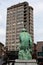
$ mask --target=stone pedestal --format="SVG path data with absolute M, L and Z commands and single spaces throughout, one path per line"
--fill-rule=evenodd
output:
M 15 64 L 13 65 L 37 65 L 37 64 L 36 60 L 15 60 Z

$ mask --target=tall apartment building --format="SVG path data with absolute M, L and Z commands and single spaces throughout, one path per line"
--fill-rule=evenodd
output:
M 31 35 L 33 41 L 34 43 L 34 39 L 33 26 L 33 8 L 30 6 L 29 5 L 27 2 L 22 2 L 24 3 L 20 3 L 12 6 L 8 8 L 7 9 L 7 21 L 6 34 L 6 45 L 8 49 L 8 50 L 12 51 L 10 50 L 17 50 L 19 45 L 19 34 L 23 28 L 26 28 L 27 30 Z

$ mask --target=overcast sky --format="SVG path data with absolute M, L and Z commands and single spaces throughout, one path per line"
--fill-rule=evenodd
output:
M 7 8 L 18 3 L 20 3 L 26 1 L 30 4 L 28 5 L 31 5 L 34 9 L 34 14 L 33 12 L 34 16 L 34 42 L 36 43 L 38 41 L 43 41 L 43 0 L 0 0 L 0 43 L 1 41 L 4 45 L 6 41 L 6 25 L 7 13 Z

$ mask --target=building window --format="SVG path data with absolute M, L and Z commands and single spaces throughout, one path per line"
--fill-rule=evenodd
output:
M 38 52 L 38 56 L 43 56 L 43 52 Z
M 26 4 L 23 5 L 26 6 Z
M 28 15 L 26 14 L 25 12 L 24 16 Z
M 24 13 L 28 12 L 26 11 L 25 9 Z
M 42 53 L 43 51 L 43 45 L 42 47 Z
M 26 20 L 23 22 L 28 22 Z
M 24 10 L 27 8 L 25 5 Z
M 12 50 L 16 49 L 15 48 L 15 46 L 12 46 Z
M 26 17 L 23 18 L 26 19 Z

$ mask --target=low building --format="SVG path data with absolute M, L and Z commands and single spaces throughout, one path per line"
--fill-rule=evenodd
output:
M 41 65 L 43 62 L 43 41 L 39 41 L 38 43 L 37 41 L 37 57 L 38 61 L 40 64 L 38 65 Z
M 33 46 L 33 50 L 32 57 L 33 59 L 37 59 L 37 49 L 36 51 L 37 44 L 34 43 Z
M 3 51 L 4 47 L 4 43 L 3 45 L 0 41 L 0 58 L 4 53 Z

